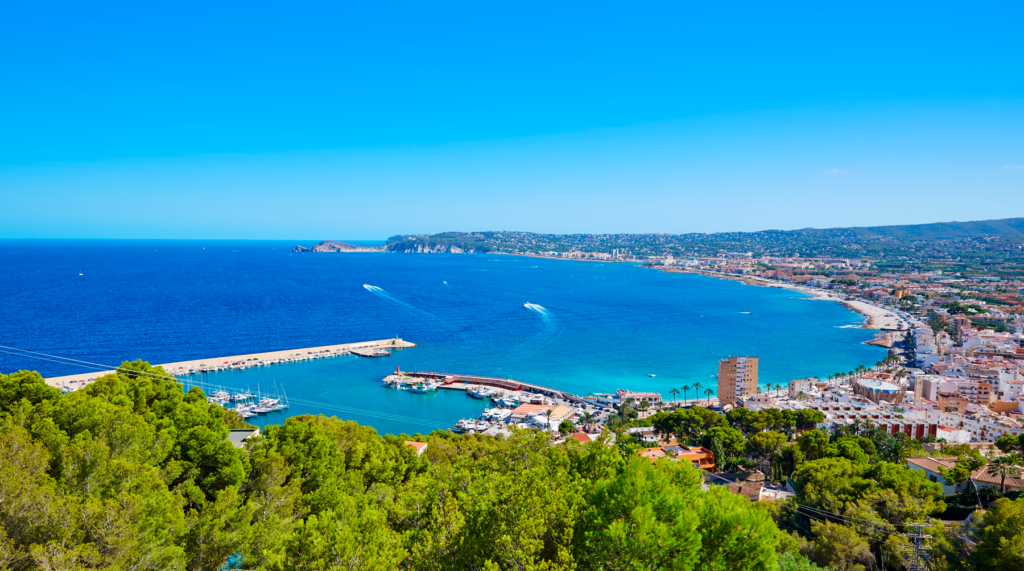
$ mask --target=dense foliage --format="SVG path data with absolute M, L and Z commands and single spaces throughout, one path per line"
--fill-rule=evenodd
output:
M 230 428 L 243 426 L 241 418 L 208 401 L 199 388 L 183 394 L 180 385 L 159 370 L 138 362 L 124 365 L 132 372 L 109 376 L 67 396 L 45 385 L 36 372 L 0 376 L 0 567 L 16 569 L 122 569 L 127 570 L 218 569 L 239 556 L 250 569 L 477 569 L 481 570 L 640 569 L 775 570 L 781 536 L 769 513 L 720 487 L 702 493 L 703 476 L 686 462 L 650 461 L 598 442 L 552 446 L 548 434 L 520 430 L 507 439 L 455 435 L 446 431 L 414 438 L 429 443 L 422 456 L 403 443 L 404 437 L 381 437 L 371 428 L 323 416 L 293 416 L 241 449 L 226 440 Z M 793 554 L 786 559 L 797 570 L 804 561 Z
M 715 450 L 720 469 L 760 470 L 776 482 L 787 482 L 797 494 L 787 501 L 754 503 L 720 485 L 702 491 L 704 476 L 687 462 L 642 459 L 620 431 L 618 447 L 604 441 L 553 445 L 549 433 L 517 431 L 507 439 L 440 431 L 427 436 L 380 436 L 371 428 L 324 416 L 294 416 L 238 449 L 226 439 L 231 428 L 244 426 L 242 419 L 208 400 L 198 388 L 185 393 L 174 379 L 140 361 L 67 396 L 46 385 L 37 373 L 0 374 L 0 567 L 18 570 L 214 570 L 232 563 L 249 569 L 559 570 L 818 570 L 901 569 L 906 561 L 908 522 L 925 522 L 933 569 L 1003 571 L 1024 569 L 1024 498 L 1011 501 L 992 489 L 979 496 L 992 503 L 988 514 L 974 518 L 973 529 L 940 523 L 949 499 L 958 507 L 971 504 L 969 497 L 943 497 L 941 487 L 904 463 L 921 445 L 866 424 L 851 425 L 832 434 L 814 429 L 822 418 L 812 413 L 734 411 L 724 416 L 700 407 L 657 413 L 649 419 L 660 433 Z M 967 467 L 978 464 L 977 454 L 961 446 L 943 452 L 960 456 Z M 1004 438 L 999 447 L 1016 454 L 1022 440 Z M 429 444 L 421 455 L 404 443 L 409 437 Z M 622 429 L 636 421 L 626 417 L 619 420 Z

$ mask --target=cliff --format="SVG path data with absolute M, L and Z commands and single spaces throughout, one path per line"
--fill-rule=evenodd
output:
M 310 252 L 330 252 L 337 253 L 360 252 L 380 252 L 385 251 L 385 246 L 367 247 L 363 246 L 359 246 L 344 242 L 331 240 L 325 240 L 309 248 L 298 245 L 292 251 L 297 253 Z
M 454 244 L 446 243 L 440 243 L 427 240 L 412 240 L 393 244 L 388 244 L 386 247 L 388 251 L 406 253 L 455 253 L 459 254 L 464 253 L 485 253 L 489 251 L 488 249 L 469 248 L 467 249 Z

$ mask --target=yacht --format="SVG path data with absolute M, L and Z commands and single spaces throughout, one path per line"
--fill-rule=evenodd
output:
M 468 395 L 474 398 L 481 399 L 485 399 L 491 397 L 494 393 L 493 389 L 486 387 L 478 387 L 467 390 Z
M 519 405 L 519 400 L 515 396 L 504 395 L 500 397 L 492 400 L 493 403 L 498 405 L 502 407 L 514 408 Z

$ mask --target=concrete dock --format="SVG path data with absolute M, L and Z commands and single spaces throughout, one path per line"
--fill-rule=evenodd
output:
M 423 371 L 404 372 L 404 376 L 441 381 L 447 386 L 457 385 L 461 387 L 484 386 L 504 390 L 519 394 L 526 393 L 563 399 L 568 402 L 579 405 L 589 405 L 604 409 L 604 405 L 600 405 L 568 392 L 553 388 L 515 380 L 490 377 Z
M 283 359 L 300 359 L 342 353 L 361 353 L 383 349 L 398 349 L 415 347 L 415 344 L 398 338 L 390 339 L 278 351 L 235 356 L 200 359 L 156 365 L 161 367 L 168 373 L 173 375 L 185 373 L 191 369 L 226 367 L 232 364 L 250 361 L 269 361 Z M 113 369 L 104 371 L 91 371 L 78 374 L 47 378 L 46 382 L 52 386 L 64 388 L 72 383 L 81 384 L 115 372 Z

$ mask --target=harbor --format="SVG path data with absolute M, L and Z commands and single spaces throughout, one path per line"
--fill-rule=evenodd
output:
M 388 356 L 392 350 L 415 347 L 416 344 L 397 338 L 351 343 L 223 357 L 190 360 L 157 365 L 173 376 L 180 377 L 211 372 L 230 370 L 243 370 L 248 368 L 268 366 L 276 364 L 297 362 L 328 358 L 351 354 L 369 357 L 379 357 Z M 50 385 L 66 391 L 74 390 L 91 382 L 100 377 L 116 373 L 114 369 L 84 372 L 78 374 L 46 378 L 46 382 Z
M 461 418 L 451 429 L 458 433 L 479 433 L 487 435 L 509 434 L 512 427 L 546 430 L 557 433 L 559 424 L 567 420 L 577 429 L 593 425 L 607 413 L 608 407 L 592 399 L 586 399 L 562 390 L 524 382 L 513 379 L 423 371 L 402 372 L 399 367 L 396 372 L 385 377 L 381 382 L 385 387 L 421 394 L 441 390 L 464 391 L 469 398 L 488 401 L 491 406 L 483 411 L 478 418 Z

